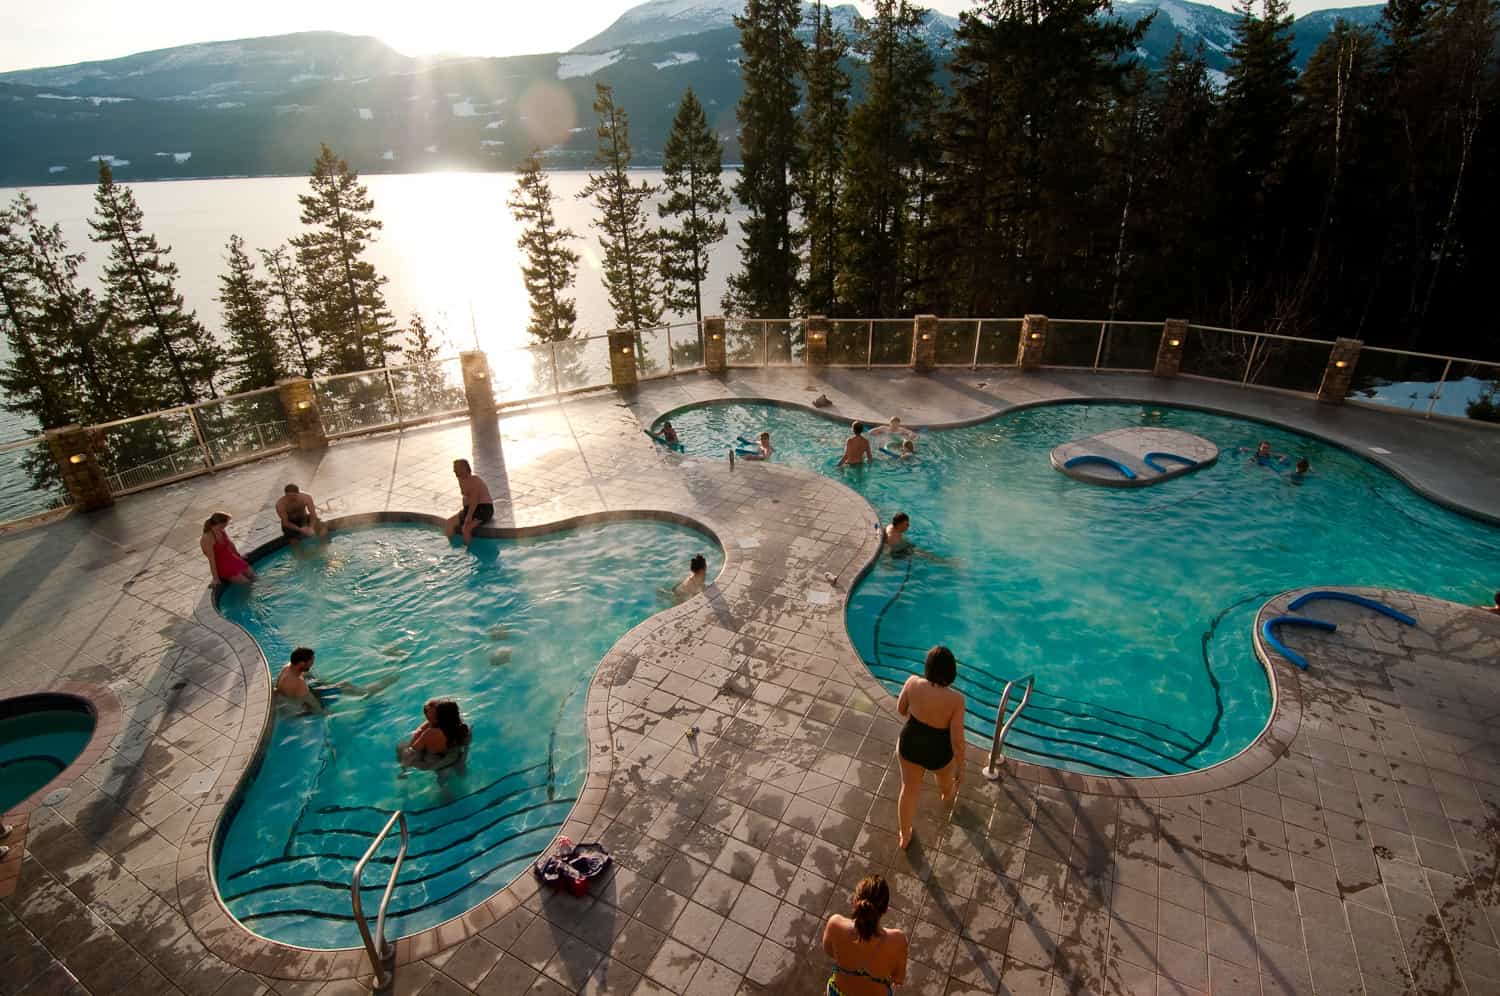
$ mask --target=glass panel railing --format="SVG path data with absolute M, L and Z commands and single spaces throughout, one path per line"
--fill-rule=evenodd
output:
M 760 366 L 764 364 L 767 346 L 766 339 L 766 322 L 754 319 L 725 319 L 725 339 L 726 363 L 732 366 Z
M 413 421 L 466 412 L 467 402 L 463 384 L 460 360 L 456 357 L 422 364 L 411 364 L 389 370 L 400 415 L 403 421 Z
M 0 522 L 23 519 L 70 503 L 68 493 L 61 484 L 58 467 L 48 445 L 44 441 L 22 440 L 0 447 Z
M 513 404 L 539 397 L 553 395 L 560 387 L 553 375 L 553 343 L 543 343 L 489 354 L 494 396 L 497 404 Z M 608 337 L 597 337 L 603 342 L 598 351 L 606 370 L 604 382 L 608 384 Z
M 638 331 L 636 343 L 637 376 L 642 379 L 669 375 L 671 371 L 670 337 L 667 325 Z
M 1022 319 L 985 319 L 980 321 L 975 361 L 976 366 L 1015 366 L 1018 361 Z
M 330 436 L 367 430 L 397 424 L 400 419 L 384 369 L 315 379 L 313 385 L 325 432 Z
M 208 465 L 188 409 L 180 408 L 129 420 L 90 427 L 95 452 L 108 476 L 111 489 L 116 495 L 150 486 L 163 481 L 206 471 Z
M 805 326 L 802 321 L 794 320 L 766 321 L 766 350 L 767 364 L 774 366 L 796 366 L 805 364 Z
M 1106 325 L 1097 368 L 1108 370 L 1154 370 L 1162 333 L 1161 323 L 1123 322 L 1113 322 Z
M 833 366 L 865 366 L 870 352 L 871 326 L 869 320 L 829 320 L 827 348 L 827 364 Z
M 1042 365 L 1093 368 L 1105 323 L 1093 321 L 1058 320 L 1048 319 Z
M 937 340 L 935 348 L 935 363 L 939 366 L 973 366 L 979 338 L 980 320 L 951 319 L 938 321 L 937 326 Z
M 556 357 L 557 388 L 564 392 L 607 385 L 611 383 L 607 335 L 556 341 L 543 347 Z M 547 361 L 550 367 L 551 359 L 550 354 Z
M 870 366 L 912 366 L 914 353 L 914 321 L 910 319 L 879 319 L 871 322 L 870 341 Z
M 1255 349 L 1257 337 L 1250 333 L 1196 326 L 1190 326 L 1184 343 L 1180 371 L 1186 374 L 1240 382 L 1245 379 L 1252 353 Z
M 1413 355 L 1394 350 L 1366 347 L 1359 353 L 1347 398 L 1425 415 L 1439 395 L 1444 376 L 1450 365 L 1446 359 Z M 1463 416 L 1462 409 L 1457 414 Z
M 1267 337 L 1261 337 L 1259 347 L 1251 364 L 1250 384 L 1305 393 L 1316 393 L 1320 387 L 1332 347 L 1332 342 Z
M 199 424 L 213 461 L 217 464 L 282 449 L 289 444 L 286 416 L 277 389 L 272 388 L 200 403 L 195 409 Z
M 1433 410 L 1433 414 L 1450 415 L 1488 422 L 1500 423 L 1500 364 L 1477 363 L 1455 360 L 1436 400 Z
M 697 322 L 676 324 L 669 326 L 669 335 L 671 367 L 674 372 L 701 368 L 704 364 L 704 355 L 701 328 Z

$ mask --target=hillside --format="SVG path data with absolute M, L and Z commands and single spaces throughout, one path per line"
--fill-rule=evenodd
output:
M 375 39 L 324 32 L 208 43 L 137 54 L 116 60 L 0 73 L 0 185 L 93 182 L 97 158 L 110 157 L 121 180 L 302 173 L 325 140 L 362 172 L 508 168 L 534 147 L 546 148 L 555 166 L 586 166 L 593 148 L 591 103 L 595 81 L 609 82 L 631 115 L 633 141 L 640 164 L 657 163 L 679 94 L 691 85 L 725 139 L 727 160 L 735 161 L 734 107 L 739 95 L 738 35 L 731 23 L 737 0 L 648 0 L 571 52 L 488 59 L 411 59 Z M 1190 47 L 1201 43 L 1211 68 L 1223 71 L 1235 15 L 1185 0 L 1127 0 L 1116 5 L 1116 14 L 1129 22 L 1159 11 L 1136 55 L 1149 66 L 1158 64 L 1180 34 Z M 1340 15 L 1364 24 L 1378 19 L 1380 6 L 1320 12 L 1297 21 L 1295 36 L 1300 66 Z M 940 49 L 950 44 L 956 20 L 933 13 L 926 22 L 929 41 Z M 847 5 L 832 8 L 841 21 L 852 22 L 854 8 Z

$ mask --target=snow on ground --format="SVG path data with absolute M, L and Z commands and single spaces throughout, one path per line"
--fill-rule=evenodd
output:
M 227 101 L 217 102 L 214 106 L 217 109 L 232 109 L 245 106 L 243 102 Z
M 171 157 L 177 165 L 185 163 L 191 159 L 192 152 L 158 152 L 153 155 L 160 157 Z
M 697 52 L 669 52 L 669 59 L 653 63 L 654 68 L 661 70 L 698 61 L 700 57 Z
M 97 154 L 89 158 L 89 162 L 106 162 L 112 167 L 130 166 L 130 161 L 125 159 L 118 158 L 112 155 L 104 154 Z
M 65 165 L 51 165 L 48 170 L 49 174 L 56 174 L 64 172 L 69 168 Z
M 566 54 L 558 58 L 557 76 L 559 80 L 592 75 L 619 61 L 623 53 L 619 48 L 603 53 Z
M 312 73 L 299 73 L 289 77 L 288 83 L 295 84 L 304 82 L 324 80 L 328 79 L 327 75 Z
M 360 107 L 356 109 L 358 115 L 361 120 L 374 120 L 374 113 L 372 109 Z
M 1227 84 L 1227 76 L 1223 71 L 1211 68 L 1207 68 L 1206 73 L 1207 77 L 1211 85 L 1217 90 L 1222 91 Z
M 1415 381 L 1378 383 L 1357 391 L 1350 397 L 1405 409 L 1425 412 L 1439 386 L 1437 382 Z M 1444 382 L 1433 410 L 1435 414 L 1461 418 L 1467 417 L 1467 405 L 1490 393 L 1500 381 L 1487 381 L 1477 377 L 1468 377 Z

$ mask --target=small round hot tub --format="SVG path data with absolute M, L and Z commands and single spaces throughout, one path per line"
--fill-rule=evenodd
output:
M 8 811 L 47 785 L 67 768 L 86 747 L 96 726 L 96 718 L 92 709 L 84 700 L 70 695 L 43 693 L 0 700 L 0 812 Z

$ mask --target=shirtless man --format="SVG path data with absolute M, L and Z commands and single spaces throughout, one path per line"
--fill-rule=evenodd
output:
M 315 653 L 311 648 L 299 647 L 292 651 L 289 662 L 278 675 L 275 684 L 275 691 L 277 695 L 302 706 L 304 712 L 319 713 L 326 712 L 329 705 L 343 693 L 362 697 L 377 693 L 396 681 L 400 674 L 392 673 L 364 687 L 350 682 L 342 682 L 333 686 L 315 684 L 307 681 L 313 666 Z
M 894 552 L 911 547 L 911 542 L 906 538 L 906 534 L 910 527 L 910 519 L 907 513 L 901 512 L 895 515 L 890 524 L 883 529 L 883 544 Z
M 493 501 L 488 486 L 473 472 L 468 459 L 458 459 L 453 462 L 454 473 L 459 483 L 462 499 L 462 510 L 445 522 L 445 536 L 450 538 L 460 529 L 464 545 L 469 546 L 475 527 L 493 519 L 494 513 Z
M 284 495 L 277 501 L 275 509 L 279 519 L 284 537 L 290 540 L 313 537 L 327 533 L 318 515 L 314 501 L 310 495 L 300 492 L 297 484 L 287 484 L 284 489 Z
M 690 574 L 671 589 L 672 595 L 676 601 L 681 602 L 703 591 L 706 585 L 706 558 L 699 553 L 690 560 Z
M 844 452 L 836 465 L 838 467 L 862 464 L 874 459 L 869 442 L 864 436 L 865 428 L 863 422 L 855 421 L 852 426 L 851 436 L 846 440 Z

